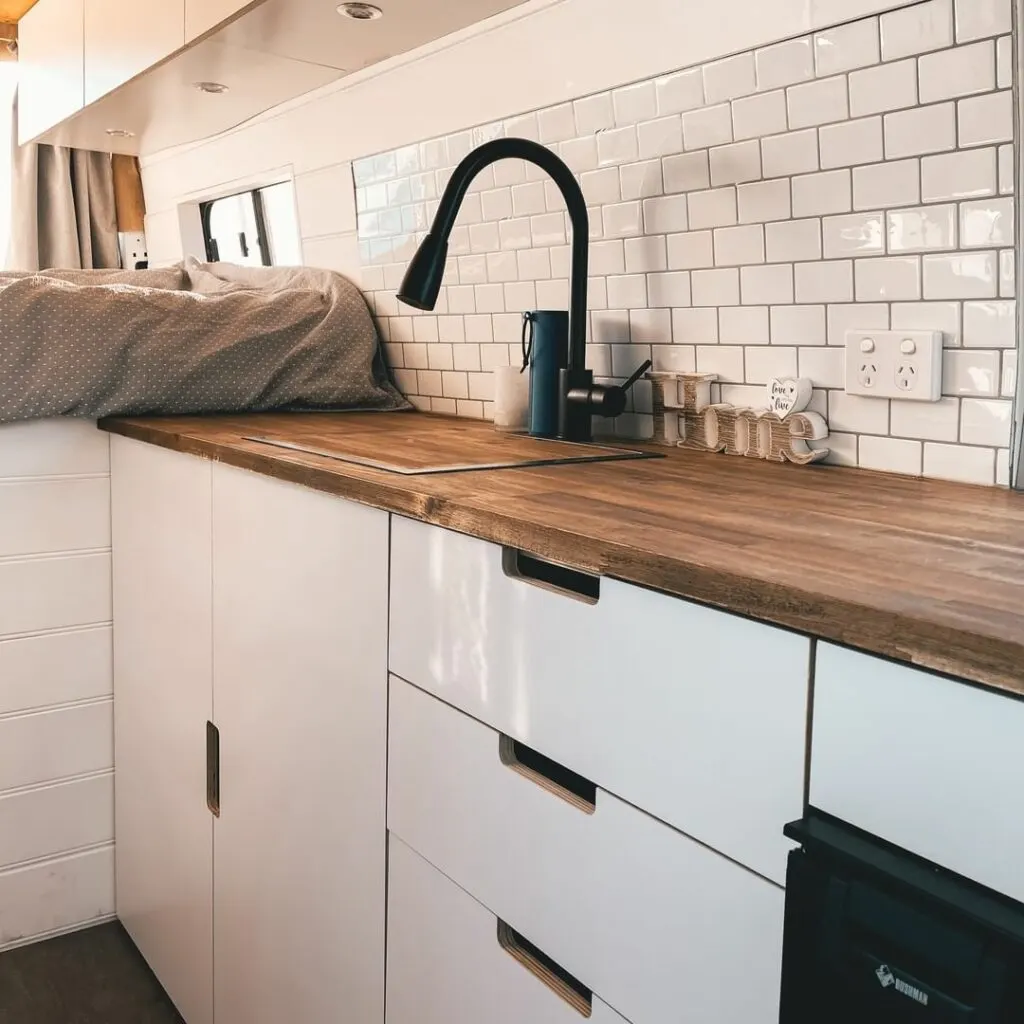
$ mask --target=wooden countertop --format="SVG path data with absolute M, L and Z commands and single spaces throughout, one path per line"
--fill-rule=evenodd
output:
M 255 434 L 328 449 L 335 439 L 357 435 L 384 457 L 413 426 L 437 447 L 474 453 L 495 439 L 491 425 L 415 413 L 320 413 L 107 420 L 100 424 L 107 431 L 281 478 L 597 573 L 664 591 L 750 617 L 1024 696 L 1024 496 L 1010 491 L 831 467 L 799 467 L 669 449 L 667 459 L 419 476 L 406 476 L 243 440 Z

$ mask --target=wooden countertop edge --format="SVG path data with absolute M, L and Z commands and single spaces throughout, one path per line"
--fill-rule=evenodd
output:
M 1017 696 L 1024 696 L 1024 679 L 1006 673 L 1006 664 L 1024 664 L 1024 645 L 940 625 L 928 619 L 893 613 L 831 596 L 827 599 L 800 588 L 708 566 L 645 553 L 642 566 L 631 548 L 556 527 L 538 525 L 453 499 L 418 492 L 411 477 L 370 479 L 311 467 L 278 454 L 269 456 L 187 434 L 149 428 L 139 421 L 102 420 L 100 430 L 270 476 L 495 543 L 520 548 L 535 555 L 585 571 L 657 590 L 769 624 L 919 667 Z M 595 557 L 582 563 L 579 556 L 580 545 L 593 547 Z M 856 622 L 856 628 L 844 628 L 844 621 Z M 936 645 L 945 652 L 942 657 L 933 652 Z

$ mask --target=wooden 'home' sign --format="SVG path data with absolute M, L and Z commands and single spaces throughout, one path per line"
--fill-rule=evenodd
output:
M 718 376 L 713 374 L 659 372 L 646 374 L 653 387 L 654 441 L 661 444 L 780 462 L 807 464 L 820 461 L 828 456 L 829 449 L 817 446 L 829 436 L 828 425 L 822 415 L 807 410 L 812 394 L 812 383 L 804 378 L 773 379 L 767 386 L 767 409 L 751 409 L 711 401 L 711 389 Z

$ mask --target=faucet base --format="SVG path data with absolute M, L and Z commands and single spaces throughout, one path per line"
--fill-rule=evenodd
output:
M 562 368 L 559 375 L 559 416 L 558 439 L 578 443 L 589 443 L 593 442 L 592 418 L 593 412 L 589 398 L 594 385 L 594 375 L 590 369 L 570 369 Z

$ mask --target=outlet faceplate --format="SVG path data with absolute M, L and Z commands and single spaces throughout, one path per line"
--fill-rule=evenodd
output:
M 917 331 L 900 331 L 852 330 L 846 333 L 846 394 L 936 403 L 941 397 L 942 375 L 943 335 L 939 332 Z
M 148 264 L 148 253 L 145 233 L 128 233 L 122 232 L 118 234 L 118 239 L 122 268 L 130 270 L 137 269 L 139 264 Z

